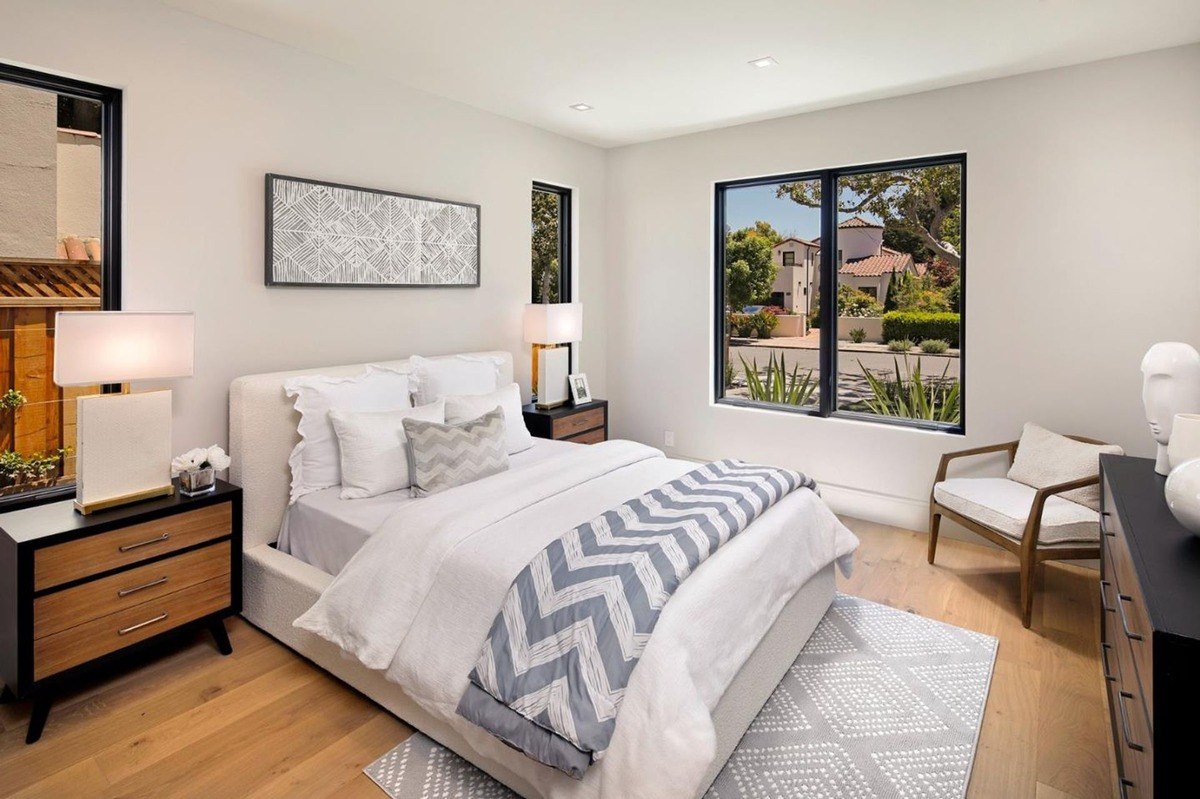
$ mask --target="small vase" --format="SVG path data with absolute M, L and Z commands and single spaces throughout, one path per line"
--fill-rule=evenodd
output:
M 1200 458 L 1195 458 L 1182 463 L 1171 471 L 1165 483 L 1165 498 L 1172 515 L 1186 528 L 1200 536 Z
M 185 496 L 192 497 L 206 494 L 215 490 L 215 470 L 211 467 L 190 471 L 186 471 L 179 474 L 180 493 Z

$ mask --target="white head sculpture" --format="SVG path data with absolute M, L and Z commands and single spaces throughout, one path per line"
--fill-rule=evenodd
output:
M 1200 353 L 1189 344 L 1177 342 L 1160 342 L 1152 346 L 1145 355 L 1141 367 L 1144 379 L 1143 396 L 1146 417 L 1152 437 L 1157 443 L 1156 472 L 1164 475 L 1169 472 L 1167 449 L 1175 414 L 1200 412 Z

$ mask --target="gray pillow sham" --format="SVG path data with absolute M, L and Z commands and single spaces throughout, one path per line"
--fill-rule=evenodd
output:
M 409 418 L 402 419 L 402 423 L 408 443 L 407 451 L 411 481 L 411 494 L 415 497 L 427 496 L 507 470 L 509 466 L 506 443 L 505 418 L 503 408 L 499 406 L 477 418 L 457 424 L 443 424 Z

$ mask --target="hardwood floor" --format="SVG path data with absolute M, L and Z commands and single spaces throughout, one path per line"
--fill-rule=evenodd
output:
M 84 685 L 55 705 L 42 741 L 30 747 L 24 744 L 28 704 L 0 705 L 0 797 L 297 797 L 384 797 L 360 769 L 404 738 L 408 727 L 239 619 L 229 624 L 235 654 L 221 658 L 205 634 L 174 648 L 146 667 Z M 1031 630 L 1023 630 L 1018 613 L 1017 561 L 1002 551 L 942 538 L 936 567 L 925 563 L 926 536 L 847 518 L 862 540 L 854 575 L 840 584 L 845 592 L 997 636 L 1000 647 L 968 796 L 1085 799 L 1113 796 L 1113 766 L 1098 648 L 1097 573 L 1070 565 L 1048 564 L 1040 581 Z

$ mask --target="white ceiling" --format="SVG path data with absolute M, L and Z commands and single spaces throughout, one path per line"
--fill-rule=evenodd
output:
M 597 145 L 613 146 L 855 102 L 1200 41 L 1200 3 L 1195 0 L 763 0 L 591 0 L 161 0 L 188 12 L 382 75 L 408 85 Z M 746 62 L 769 54 L 779 65 L 757 70 Z M 581 101 L 595 108 L 581 113 L 566 107 Z

